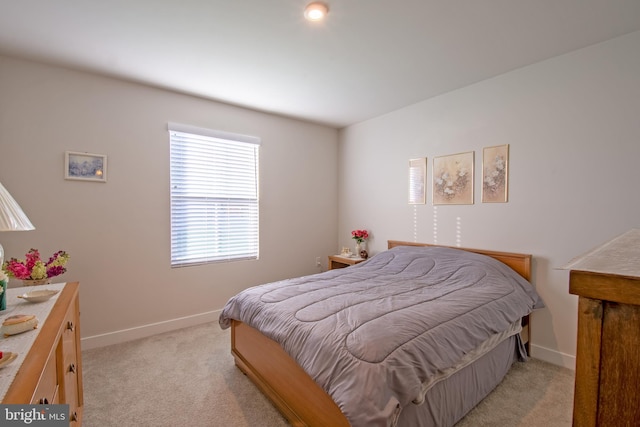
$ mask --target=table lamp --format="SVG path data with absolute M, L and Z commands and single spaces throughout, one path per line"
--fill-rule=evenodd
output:
M 9 231 L 23 231 L 34 230 L 35 228 L 21 208 L 15 200 L 0 182 L 0 232 Z M 2 246 L 0 243 L 0 268 L 4 262 L 4 251 Z

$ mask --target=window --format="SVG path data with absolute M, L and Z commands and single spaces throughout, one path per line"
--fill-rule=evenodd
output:
M 177 124 L 169 122 L 170 146 L 171 249 L 171 267 L 177 267 L 215 262 L 258 258 L 259 212 L 258 185 L 258 172 L 259 138 Z

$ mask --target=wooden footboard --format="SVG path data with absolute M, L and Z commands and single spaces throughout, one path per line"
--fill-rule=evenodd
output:
M 232 353 L 236 364 L 260 389 L 274 404 L 293 426 L 317 426 L 348 427 L 349 423 L 338 407 L 327 393 L 284 351 L 280 345 L 265 336 L 253 328 L 239 321 L 233 320 L 231 327 Z

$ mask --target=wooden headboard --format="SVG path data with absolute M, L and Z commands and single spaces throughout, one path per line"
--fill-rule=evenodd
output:
M 486 255 L 496 259 L 509 266 L 528 281 L 531 281 L 531 266 L 532 256 L 529 254 L 522 254 L 516 253 L 495 251 L 476 249 L 464 248 L 449 246 L 438 245 L 422 243 L 410 242 L 394 240 L 388 240 L 388 249 L 398 246 L 420 246 L 418 247 L 431 246 L 448 247 Z

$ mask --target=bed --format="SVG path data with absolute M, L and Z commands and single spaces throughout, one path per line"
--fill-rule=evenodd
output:
M 544 305 L 529 282 L 531 274 L 531 255 L 457 248 L 389 240 L 388 249 L 364 262 L 351 267 L 249 288 L 230 299 L 220 315 L 220 327 L 231 328 L 231 346 L 236 365 L 248 376 L 294 426 L 452 426 L 496 387 L 516 360 L 525 360 L 529 329 L 528 314 Z

